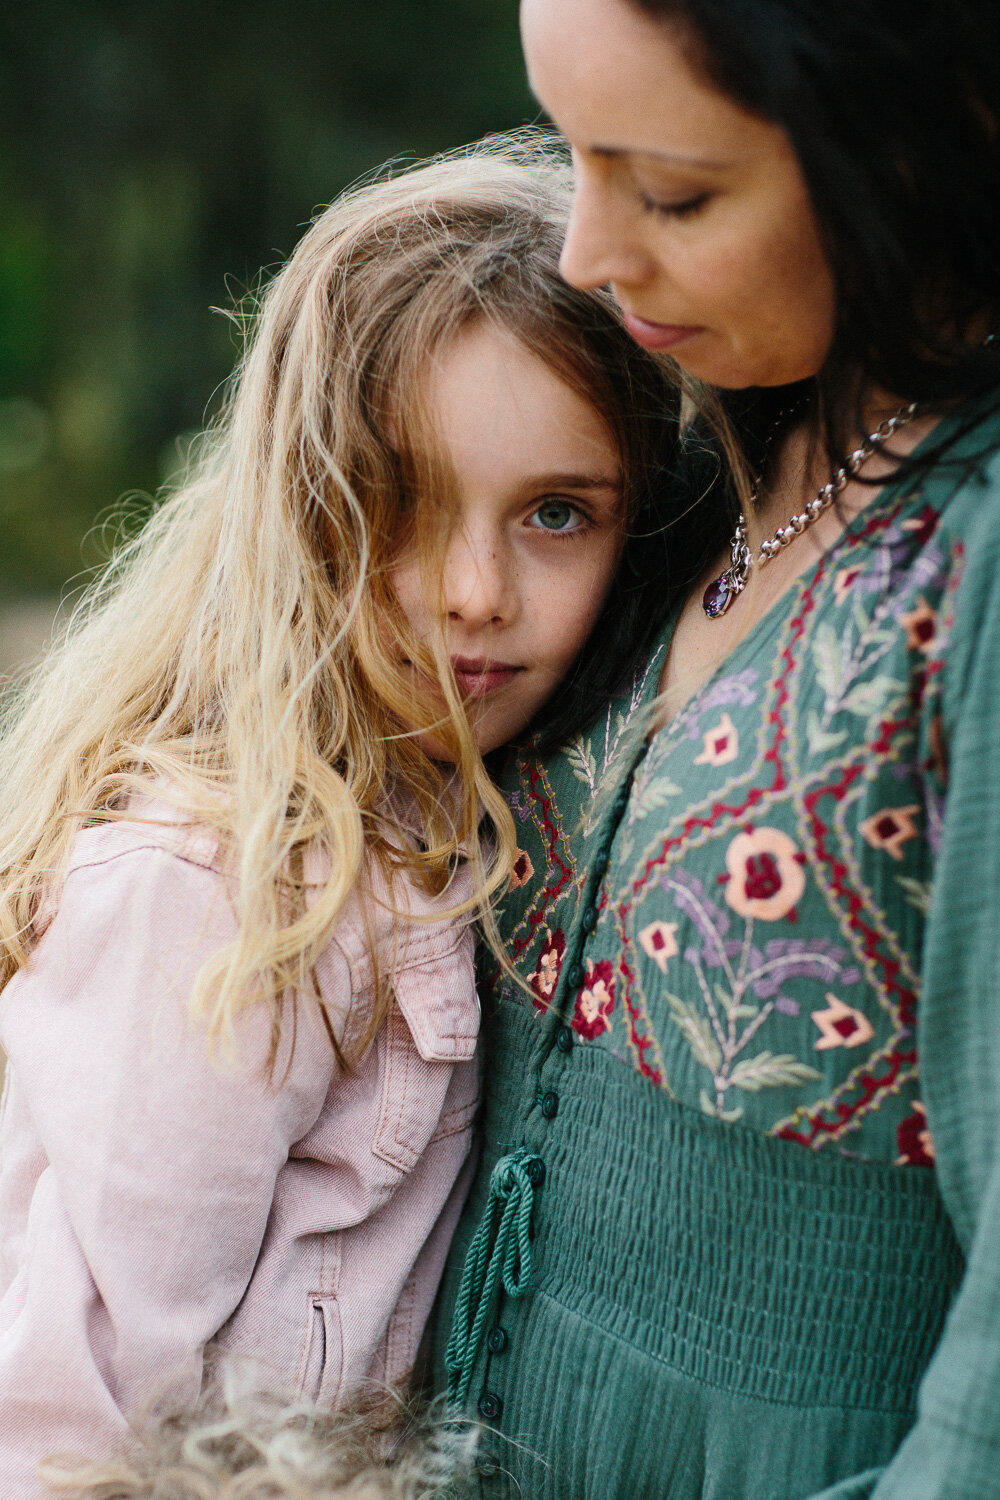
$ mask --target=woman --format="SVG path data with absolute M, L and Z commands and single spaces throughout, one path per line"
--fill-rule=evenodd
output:
M 457 1399 L 489 1422 L 480 1462 L 483 1495 L 681 1500 L 969 1500 L 1000 1495 L 1000 1068 L 1000 937 L 994 909 L 1000 876 L 1000 363 L 991 336 L 1000 323 L 997 21 L 988 0 L 522 0 L 523 37 L 534 90 L 573 145 L 578 191 L 562 269 L 577 286 L 611 283 L 637 340 L 672 355 L 704 413 L 716 400 L 722 438 L 692 422 L 688 477 L 706 545 L 693 585 L 647 598 L 664 616 L 659 645 L 591 732 L 553 751 L 541 734 L 505 772 L 523 850 L 500 923 L 523 988 L 504 975 L 495 986 L 483 1165 L 453 1251 L 438 1330 L 438 1365 Z M 706 483 L 719 444 L 731 450 L 733 483 Z

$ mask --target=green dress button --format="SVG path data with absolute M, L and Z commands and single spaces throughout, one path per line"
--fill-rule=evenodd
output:
M 596 906 L 592 904 L 586 907 L 583 913 L 583 923 L 584 927 L 587 931 L 592 933 L 596 926 L 598 914 Z
M 485 1389 L 479 1397 L 478 1410 L 483 1417 L 489 1420 L 496 1420 L 500 1418 L 503 1408 L 502 1399 L 494 1392 Z
M 559 1095 L 553 1091 L 547 1091 L 542 1097 L 540 1105 L 542 1114 L 545 1119 L 550 1120 L 555 1118 L 558 1112 L 559 1104 Z
M 567 1025 L 561 1025 L 557 1033 L 556 1040 L 556 1044 L 559 1050 L 564 1054 L 568 1054 L 572 1051 L 574 1043 L 572 1029 Z
M 532 1157 L 525 1163 L 525 1172 L 532 1186 L 539 1187 L 544 1183 L 546 1175 L 546 1164 L 540 1157 Z
M 503 1353 L 507 1347 L 508 1341 L 508 1336 L 505 1330 L 497 1324 L 490 1332 L 487 1338 L 487 1347 L 490 1352 L 496 1354 Z
M 567 983 L 571 990 L 575 990 L 581 985 L 583 977 L 583 965 L 578 961 L 572 964 L 567 973 Z

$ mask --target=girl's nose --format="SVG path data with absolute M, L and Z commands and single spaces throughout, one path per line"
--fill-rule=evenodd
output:
M 462 530 L 452 538 L 446 558 L 443 585 L 444 610 L 450 620 L 472 627 L 509 624 L 516 607 L 516 577 L 513 560 L 508 556 L 500 538 L 492 534 L 476 535 Z
M 618 286 L 641 286 L 650 280 L 657 269 L 635 232 L 636 212 L 620 192 L 615 190 L 607 173 L 583 164 L 577 156 L 574 161 L 576 186 L 572 209 L 560 260 L 560 269 L 565 281 L 583 290 L 614 284 Z

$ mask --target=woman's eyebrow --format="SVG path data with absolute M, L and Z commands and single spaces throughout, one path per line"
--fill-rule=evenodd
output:
M 672 165 L 697 168 L 703 170 L 724 170 L 732 163 L 679 152 L 668 152 L 595 144 L 589 148 L 591 154 L 608 159 L 642 159 Z

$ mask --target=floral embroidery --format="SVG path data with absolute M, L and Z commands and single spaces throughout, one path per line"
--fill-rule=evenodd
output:
M 510 879 L 510 889 L 516 889 L 525 885 L 535 873 L 533 865 L 529 856 L 525 851 L 518 850 L 516 859 L 513 866 Z
M 935 534 L 940 520 L 938 512 L 929 504 L 924 504 L 918 516 L 905 519 L 901 524 L 901 530 L 911 534 L 916 545 L 921 548 L 925 546 Z
M 937 646 L 937 613 L 921 596 L 915 609 L 901 616 L 901 623 L 906 632 L 907 646 L 928 656 Z
M 863 573 L 862 566 L 855 564 L 839 570 L 834 579 L 834 591 L 836 604 L 842 604 L 856 581 Z
M 896 860 L 903 860 L 902 844 L 918 836 L 918 831 L 913 818 L 920 810 L 916 803 L 902 808 L 886 808 L 859 823 L 859 831 L 872 848 L 885 851 Z
M 835 995 L 827 992 L 828 1006 L 826 1010 L 812 1012 L 812 1018 L 821 1031 L 821 1038 L 814 1044 L 817 1051 L 840 1047 L 855 1048 L 871 1040 L 874 1034 L 874 1028 L 863 1012 L 847 1005 Z
M 927 1126 L 925 1105 L 915 1100 L 912 1113 L 897 1126 L 897 1141 L 900 1153 L 896 1160 L 896 1165 L 911 1165 L 933 1167 L 935 1160 L 935 1152 L 931 1134 Z
M 703 740 L 703 750 L 695 759 L 694 763 L 714 766 L 721 766 L 731 763 L 737 758 L 739 750 L 739 739 L 737 730 L 728 713 L 723 714 L 718 724 L 704 733 Z
M 645 952 L 657 965 L 662 973 L 666 971 L 668 960 L 678 954 L 678 947 L 676 939 L 677 924 L 656 921 L 643 928 L 639 935 L 639 942 Z
M 726 901 L 740 916 L 767 921 L 776 921 L 791 916 L 805 889 L 805 877 L 802 856 L 789 836 L 779 829 L 764 827 L 739 834 L 732 840 L 726 854 L 727 878 Z
M 611 1025 L 610 1017 L 614 1007 L 614 986 L 612 964 L 606 960 L 595 962 L 587 960 L 588 978 L 577 998 L 571 1024 L 573 1029 L 586 1040 L 593 1040 L 603 1032 L 609 1030 Z
M 547 941 L 540 954 L 535 972 L 529 975 L 528 981 L 533 993 L 533 1003 L 536 1009 L 543 1010 L 547 1009 L 556 988 L 566 948 L 566 939 L 562 929 L 557 928 L 549 933 Z
M 736 670 L 711 678 L 639 755 L 656 671 L 624 690 L 596 724 L 552 757 L 516 751 L 506 780 L 530 874 L 526 887 L 504 897 L 502 934 L 540 1012 L 557 1001 L 582 914 L 591 853 L 607 849 L 611 863 L 601 887 L 603 920 L 582 935 L 586 977 L 560 1000 L 574 1032 L 688 1106 L 813 1149 L 849 1149 L 854 1155 L 929 1164 L 933 1150 L 922 1109 L 915 1109 L 917 1000 L 922 927 L 948 772 L 940 706 L 963 549 L 932 508 L 910 494 L 872 505 L 773 614 L 766 650 L 735 657 Z M 506 997 L 524 1005 L 525 989 Z
M 739 932 L 726 908 L 710 898 L 699 879 L 681 870 L 662 878 L 661 885 L 698 936 L 682 954 L 694 975 L 701 1003 L 673 991 L 663 992 L 674 1022 L 684 1038 L 695 1062 L 709 1071 L 711 1087 L 701 1090 L 702 1110 L 730 1122 L 742 1118 L 743 1107 L 732 1102 L 732 1091 L 749 1093 L 808 1082 L 820 1076 L 816 1069 L 786 1052 L 749 1049 L 752 1042 L 758 1048 L 772 1015 L 797 1015 L 799 1005 L 782 992 L 785 985 L 798 979 L 849 985 L 858 981 L 858 971 L 845 961 L 845 950 L 825 940 L 772 939 L 761 945 L 754 941 L 754 918 L 745 917 Z

